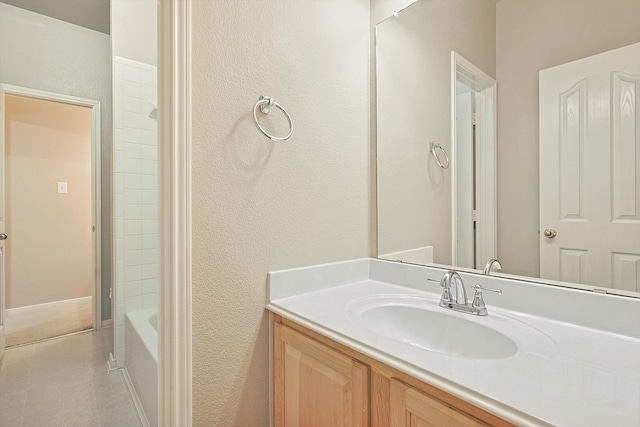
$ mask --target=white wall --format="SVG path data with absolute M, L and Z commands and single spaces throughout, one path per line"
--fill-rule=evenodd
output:
M 152 65 L 157 66 L 157 0 L 111 0 L 111 22 L 112 52 L 113 56 L 121 57 Z
M 640 0 L 503 0 L 497 3 L 497 52 L 496 63 L 498 90 L 498 255 L 503 267 L 503 272 L 535 277 L 539 275 L 539 201 L 538 90 L 538 72 L 543 69 L 640 41 Z
M 125 313 L 158 307 L 158 209 L 157 120 L 148 116 L 157 102 L 157 69 L 153 66 L 117 57 L 114 60 L 114 215 L 114 247 L 115 269 L 114 291 L 115 303 L 115 355 L 119 368 L 125 365 Z
M 108 297 L 111 280 L 110 260 L 111 256 L 110 238 L 111 234 L 110 224 L 111 214 L 110 198 L 111 184 L 111 70 L 110 39 L 108 35 L 0 3 L 0 82 L 20 86 L 97 100 L 101 102 L 102 149 L 101 153 L 102 165 L 101 177 L 102 187 L 102 314 L 103 320 L 111 318 L 110 301 Z
M 391 18 L 378 25 L 376 50 L 377 86 L 378 253 L 383 254 L 429 246 L 434 246 L 434 263 L 451 264 L 451 168 L 444 170 L 439 167 L 429 152 L 429 141 L 437 141 L 451 155 L 451 51 L 455 50 L 489 75 L 495 76 L 495 4 L 493 0 L 433 0 L 417 2 L 401 12 L 398 18 Z
M 369 248 L 369 140 L 369 0 L 317 1 L 283 0 L 275 1 L 197 0 L 192 3 L 193 79 L 193 410 L 195 426 L 268 426 L 269 377 L 268 317 L 265 308 L 267 271 L 368 256 Z M 252 108 L 260 95 L 271 95 L 288 110 L 296 126 L 292 138 L 285 142 L 272 142 L 260 134 L 252 123 Z M 286 132 L 286 124 L 275 109 L 271 117 L 274 132 Z

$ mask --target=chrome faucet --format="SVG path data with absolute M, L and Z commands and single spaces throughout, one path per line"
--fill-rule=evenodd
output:
M 478 284 L 470 287 L 475 290 L 473 301 L 467 301 L 467 295 L 463 281 L 459 273 L 453 270 L 450 270 L 445 273 L 440 281 L 440 285 L 443 289 L 439 305 L 441 307 L 450 309 L 475 315 L 484 316 L 489 315 L 483 299 L 482 292 L 484 290 L 494 292 L 501 294 L 502 290 L 491 289 L 485 288 Z M 451 290 L 452 284 L 455 290 L 455 302 L 452 295 Z
M 490 275 L 491 271 L 496 271 L 501 269 L 502 267 L 500 262 L 496 259 L 490 259 L 485 266 L 483 270 L 483 274 L 488 275 Z
M 441 298 L 440 306 L 446 306 L 443 305 L 445 294 L 449 295 L 448 296 L 448 302 L 452 302 L 453 300 L 451 293 L 451 287 L 453 283 L 455 291 L 455 303 L 467 305 L 467 297 L 466 292 L 463 281 L 459 273 L 453 270 L 449 270 L 448 272 L 444 274 L 440 282 L 440 286 L 444 288 L 443 293 L 443 298 Z

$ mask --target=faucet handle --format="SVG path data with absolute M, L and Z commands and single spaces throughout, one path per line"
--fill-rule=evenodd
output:
M 481 294 L 483 290 L 492 292 L 497 293 L 500 295 L 502 294 L 502 290 L 498 289 L 492 289 L 481 286 L 483 285 L 477 284 L 475 285 L 469 286 L 477 292 L 475 293 L 479 293 Z
M 493 292 L 501 295 L 503 290 L 486 288 L 478 284 L 469 287 L 475 290 L 475 292 L 472 304 L 472 309 L 476 310 L 478 315 L 482 315 L 483 316 L 488 314 L 483 298 L 482 293 L 483 290 Z
M 442 307 L 445 307 L 452 303 L 453 299 L 450 289 L 450 282 L 443 280 L 438 280 L 427 278 L 428 281 L 438 282 L 443 289 L 439 305 Z
M 426 280 L 439 283 L 440 286 L 446 290 L 451 288 L 451 284 L 450 280 L 446 280 L 446 279 L 444 276 L 443 278 L 439 280 L 429 278 Z

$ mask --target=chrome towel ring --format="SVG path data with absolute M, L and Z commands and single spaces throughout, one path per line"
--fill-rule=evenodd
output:
M 260 96 L 259 100 L 254 106 L 253 111 L 253 115 L 254 123 L 260 132 L 270 139 L 276 141 L 283 141 L 289 139 L 292 134 L 293 130 L 293 124 L 290 116 L 286 110 L 271 97 Z M 265 114 L 269 114 L 272 106 L 277 108 L 281 110 L 284 114 L 289 124 L 290 129 L 287 135 L 283 137 L 277 137 L 270 134 L 260 126 L 257 117 L 257 111 L 259 107 L 261 113 Z
M 430 141 L 430 151 L 434 158 L 437 164 L 443 169 L 447 169 L 450 165 L 450 161 L 446 151 L 445 150 L 440 144 L 433 141 Z M 437 153 L 436 154 L 436 149 L 440 150 L 444 156 L 445 160 L 446 160 L 444 164 L 441 161 Z

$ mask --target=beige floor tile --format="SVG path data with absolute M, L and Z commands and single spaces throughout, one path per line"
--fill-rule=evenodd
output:
M 107 367 L 108 355 L 112 348 L 112 328 L 78 334 L 6 350 L 0 364 L 0 427 L 58 426 L 71 427 L 139 427 L 141 424 L 121 371 L 110 372 Z

